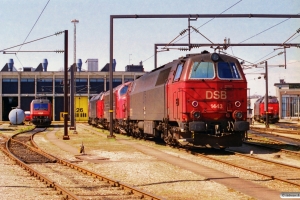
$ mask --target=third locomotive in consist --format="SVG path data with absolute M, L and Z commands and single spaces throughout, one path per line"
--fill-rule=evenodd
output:
M 127 82 L 113 89 L 113 99 L 113 123 L 114 131 L 138 137 L 149 137 L 162 138 L 167 144 L 176 145 L 192 144 L 197 146 L 216 147 L 224 148 L 231 146 L 241 146 L 244 139 L 246 131 L 250 129 L 247 121 L 247 82 L 239 62 L 235 58 L 225 55 L 205 51 L 200 54 L 193 54 L 180 58 L 151 71 L 138 78 L 132 82 Z M 109 92 L 104 92 L 94 97 L 90 100 L 89 111 L 89 123 L 106 128 L 109 128 Z

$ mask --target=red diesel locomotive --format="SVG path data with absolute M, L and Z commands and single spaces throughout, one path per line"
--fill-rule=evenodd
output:
M 32 123 L 33 124 L 37 126 L 50 126 L 50 125 L 52 121 L 52 106 L 51 101 L 45 98 L 37 98 L 33 100 L 32 101 L 30 105 L 30 119 Z
M 103 94 L 102 92 L 99 94 L 94 96 L 90 99 L 88 109 L 88 113 L 89 117 L 88 122 L 90 125 L 95 125 L 99 124 L 99 120 L 102 119 L 103 119 L 103 101 L 102 96 L 103 98 Z
M 268 96 L 268 119 L 269 123 L 277 123 L 279 120 L 279 105 L 278 98 L 275 96 Z M 266 121 L 265 102 L 265 98 L 264 96 L 260 98 L 254 103 L 254 120 L 258 121 L 259 122 L 264 122 Z
M 216 147 L 223 148 L 231 146 L 241 146 L 247 130 L 249 130 L 249 124 L 247 121 L 247 83 L 239 62 L 234 58 L 226 55 L 204 52 L 200 54 L 188 55 L 186 57 L 180 58 L 147 73 L 132 82 L 125 83 L 115 88 L 113 92 L 114 105 L 113 122 L 114 131 L 127 134 L 136 137 L 149 137 L 162 138 L 167 144 L 176 145 L 181 145 L 192 144 L 197 146 Z M 104 113 L 99 125 L 105 128 L 109 128 L 109 92 L 103 93 L 104 106 L 102 112 Z

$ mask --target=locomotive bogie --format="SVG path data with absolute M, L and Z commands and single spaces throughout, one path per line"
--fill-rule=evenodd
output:
M 196 145 L 209 147 L 220 148 L 229 147 L 241 146 L 244 138 L 245 137 L 245 133 L 243 132 L 239 132 L 241 133 L 229 134 L 225 134 L 220 137 L 214 136 L 215 135 L 201 134 L 195 134 L 195 138 L 193 139 L 193 143 Z

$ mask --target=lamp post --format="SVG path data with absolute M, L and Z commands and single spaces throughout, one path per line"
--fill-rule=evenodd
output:
M 78 133 L 76 132 L 75 117 L 74 100 L 75 92 L 76 94 L 75 87 L 75 80 L 74 71 L 77 71 L 76 60 L 76 23 L 80 23 L 78 22 L 80 21 L 75 19 L 70 22 L 74 23 L 74 58 L 73 65 L 71 65 L 71 68 L 73 69 L 70 70 L 71 74 L 70 87 L 70 113 L 71 121 L 70 130 L 74 130 L 74 133 Z
M 70 22 L 74 23 L 74 62 L 72 63 L 76 63 L 76 23 L 80 23 L 78 22 L 80 21 L 75 19 Z

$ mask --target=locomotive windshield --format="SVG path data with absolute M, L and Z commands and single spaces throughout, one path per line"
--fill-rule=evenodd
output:
M 209 62 L 194 62 L 193 65 L 190 76 L 190 79 L 208 78 L 213 78 L 214 76 L 214 68 L 213 63 Z
M 235 64 L 236 63 L 229 62 L 231 63 L 225 62 L 218 62 L 217 65 L 217 69 L 219 78 L 224 79 L 241 79 L 240 73 L 239 72 Z
M 183 67 L 183 63 L 182 63 L 178 65 L 177 68 L 176 73 L 174 79 L 174 81 L 178 81 L 180 78 Z
M 42 104 L 34 104 L 34 110 L 48 110 L 48 104 L 44 103 L 40 103 Z
M 193 64 L 190 74 L 190 79 L 213 79 L 215 76 L 215 68 L 220 79 L 231 79 L 229 80 L 236 79 L 242 79 L 242 77 L 238 69 L 238 66 L 233 62 L 218 62 L 214 64 L 215 63 L 209 62 L 203 62 L 195 61 Z
M 275 97 L 276 98 L 272 97 L 270 98 L 268 98 L 268 103 L 278 103 L 278 99 Z

